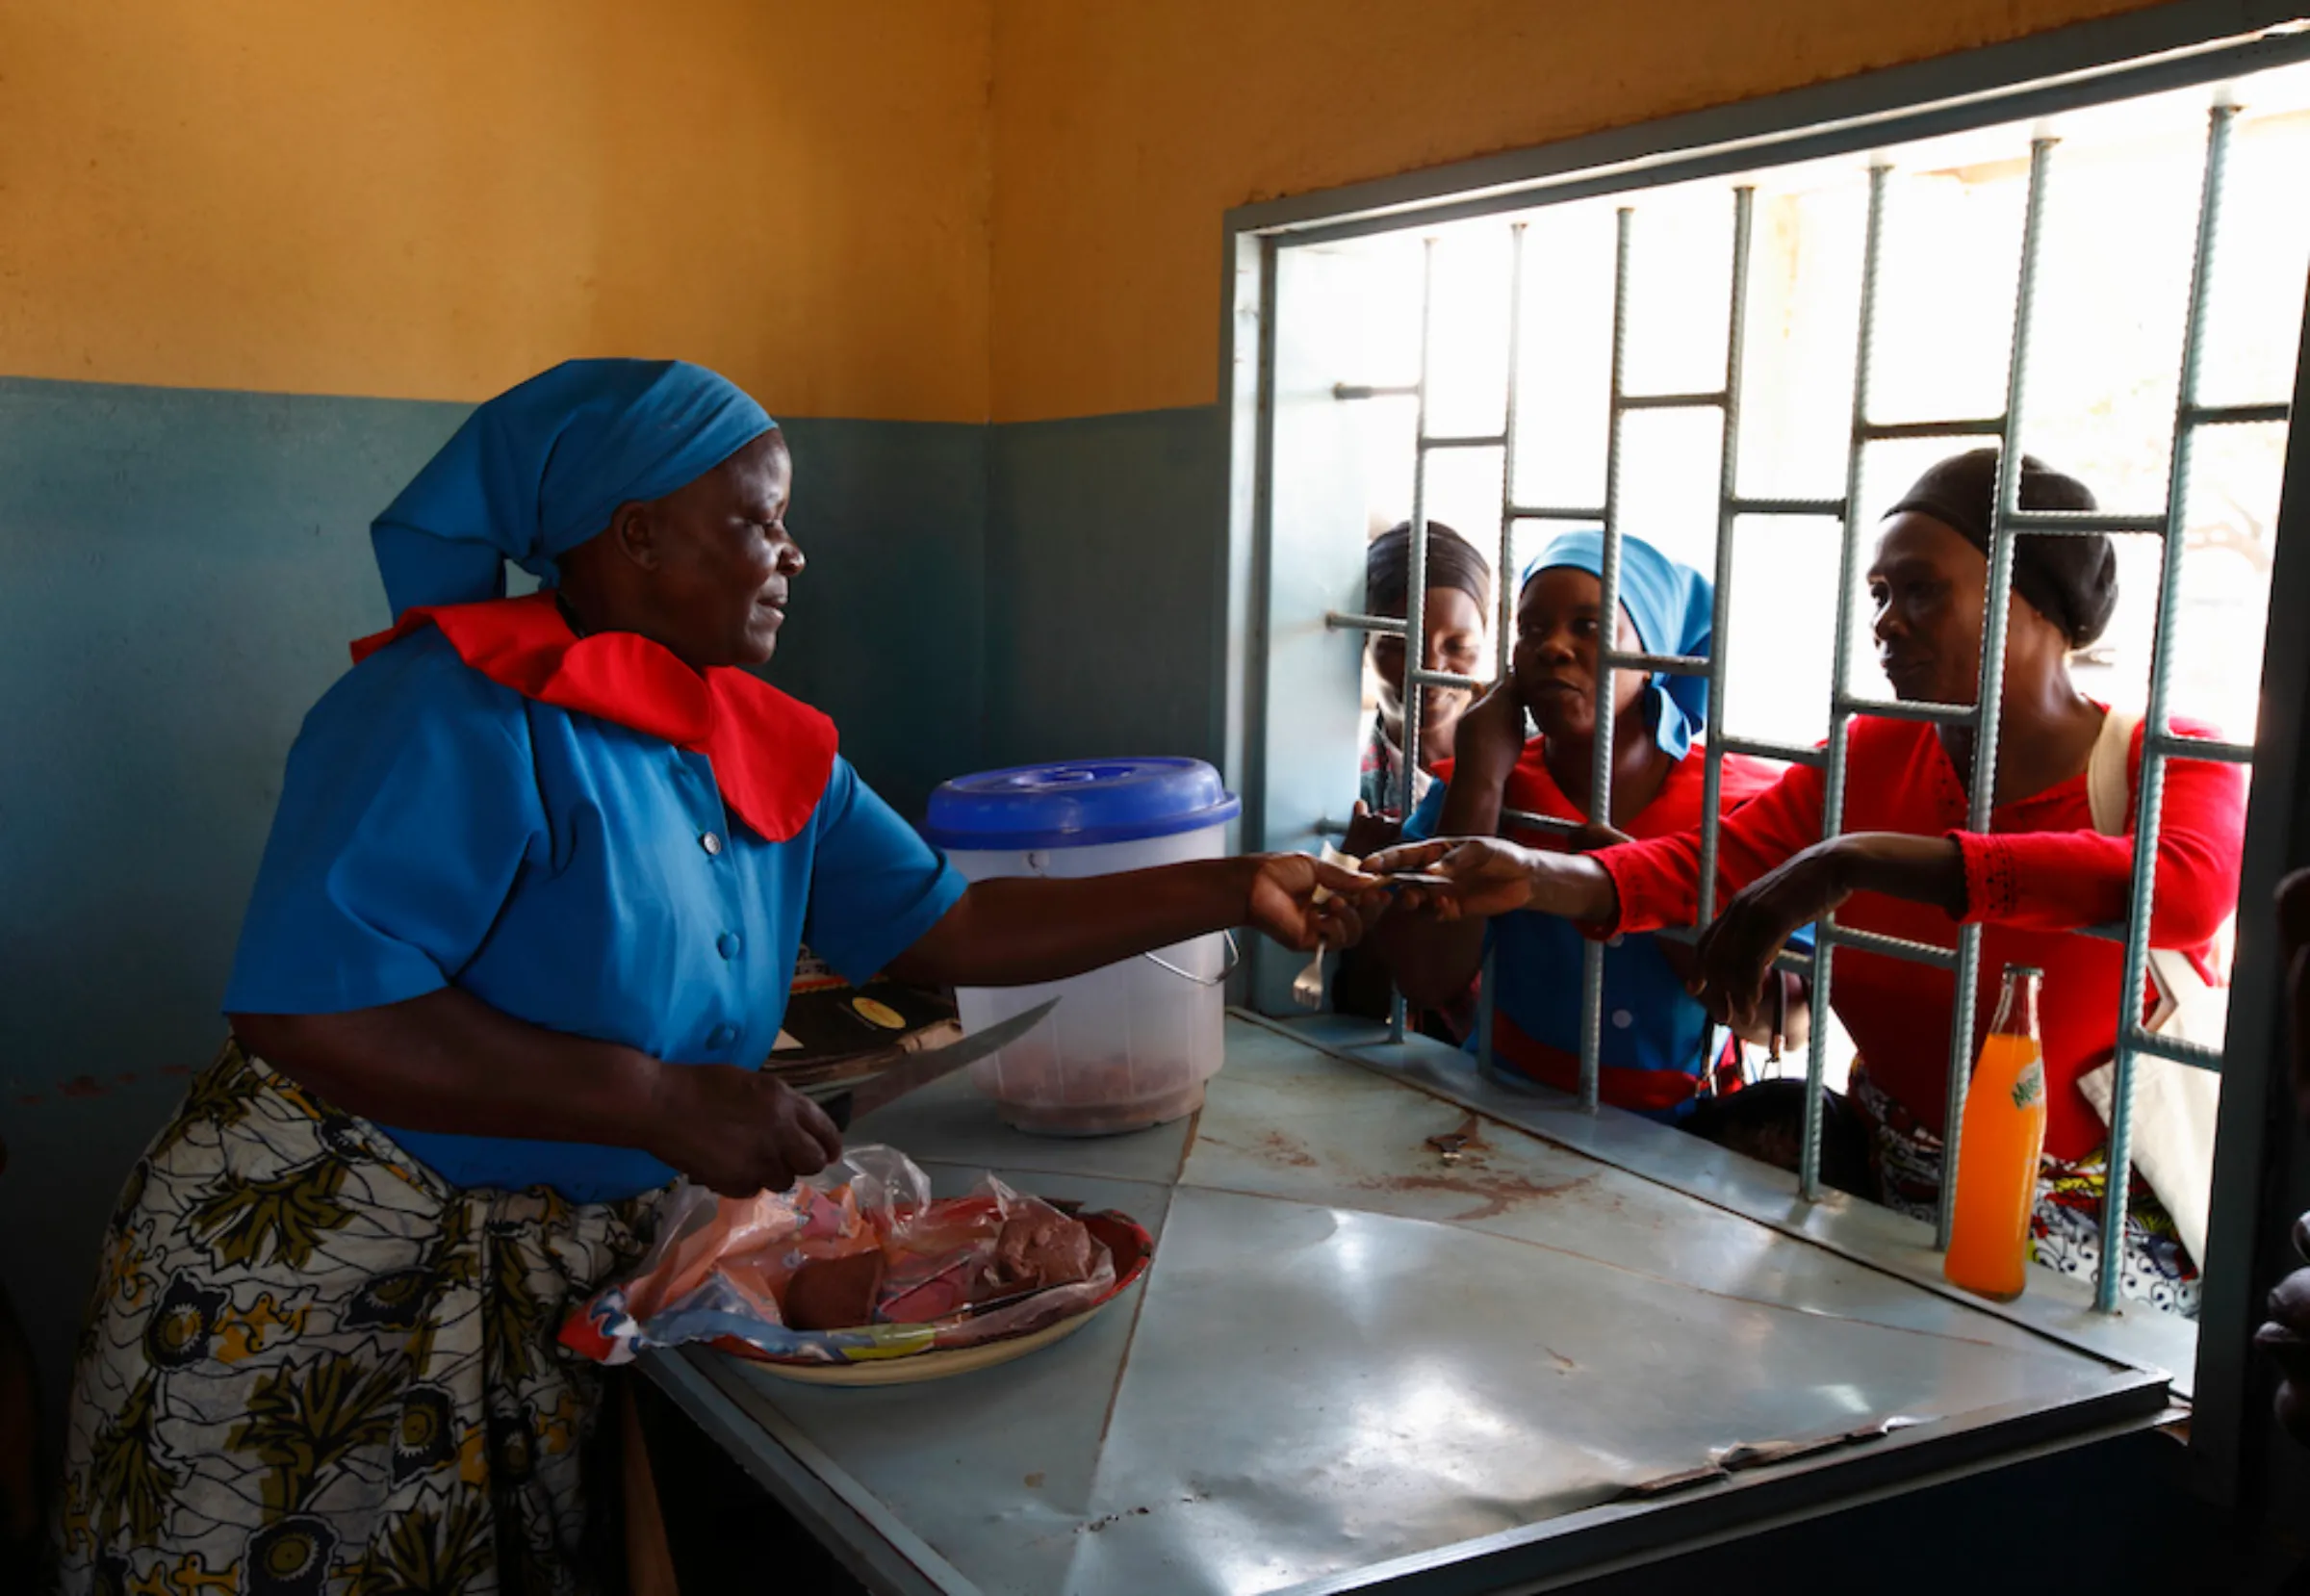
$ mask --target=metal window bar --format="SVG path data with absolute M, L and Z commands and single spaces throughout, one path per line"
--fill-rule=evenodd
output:
M 1593 823 L 1610 824 L 1616 711 L 1608 662 L 1619 604 L 1621 457 L 1627 409 L 1625 376 L 1632 208 L 1625 205 L 1616 210 L 1608 415 L 1602 545 L 1599 575 L 1599 658 L 1588 815 Z M 1604 948 L 1592 938 L 1583 941 L 1579 1040 L 1578 1104 L 1583 1112 L 1594 1113 L 1600 1104 Z
M 1504 684 L 1510 676 L 1520 593 L 1515 575 L 1515 533 L 1522 520 L 1550 518 L 1546 513 L 1519 511 L 1514 475 L 1518 453 L 1523 334 L 1523 291 L 1527 225 L 1519 221 L 1511 226 L 1502 425 L 1503 444 L 1501 501 L 1495 566 L 1494 682 Z M 1477 1068 L 1485 1077 L 1496 1076 L 1497 956 L 1494 939 L 1487 933 L 1480 968 L 1476 1046 Z M 1552 818 L 1502 808 L 1502 822 L 1553 830 L 1563 824 Z
M 2234 106 L 2217 105 L 2210 114 L 2169 465 L 2156 627 L 2153 641 L 2138 792 L 2133 867 L 2114 1069 L 2100 1269 L 2096 1277 L 2096 1308 L 2115 1312 L 2118 1300 L 2129 1190 L 2132 1094 L 2136 1059 L 2145 1051 L 2170 1058 L 2187 1050 L 2146 1036 L 2140 1022 L 2139 998 L 2146 979 L 2149 932 L 2154 909 L 2156 859 L 2160 843 L 2165 765 L 2175 750 L 2169 716 L 2169 663 L 2178 606 L 2192 450 L 2202 408 L 2198 403 L 2203 330 Z M 2220 1058 L 2208 1049 L 2187 1049 L 2209 1054 L 2211 1067 L 2219 1068 Z M 2186 1056 L 2179 1063 L 2209 1062 Z
M 1434 239 L 1423 243 L 1418 377 L 1415 400 L 1415 454 L 1410 513 L 1405 593 L 1403 726 L 1398 786 L 1398 811 L 1407 824 L 1414 813 L 1425 687 L 1421 679 L 1425 656 L 1424 616 L 1428 544 L 1425 501 L 1428 448 L 1428 381 L 1433 329 Z M 1407 1003 L 1399 989 L 1391 995 L 1390 1040 L 1400 1044 L 1406 1030 Z
M 2210 117 L 2166 502 L 2158 513 L 2024 511 L 2018 507 L 2020 431 L 2052 151 L 2057 140 L 2033 140 L 2003 416 L 1968 420 L 1877 423 L 1868 414 L 1888 165 L 1870 168 L 1845 494 L 1839 499 L 1743 498 L 1736 487 L 1753 188 L 1736 187 L 1725 384 L 1715 393 L 1630 395 L 1624 389 L 1631 208 L 1617 211 L 1605 502 L 1597 508 L 1520 505 L 1515 489 L 1525 223 L 1512 226 L 1506 396 L 1500 435 L 1429 438 L 1425 426 L 1434 241 L 1424 261 L 1419 382 L 1408 386 L 1337 385 L 1338 399 L 1409 395 L 1419 401 L 1408 595 L 1425 596 L 1424 457 L 1437 448 L 1502 448 L 1496 675 L 1504 680 L 1510 666 L 1516 596 L 1512 577 L 1514 528 L 1527 520 L 1591 522 L 1602 525 L 1601 609 L 1610 615 L 1618 605 L 1621 422 L 1632 410 L 1718 408 L 1723 417 L 1711 652 L 1707 658 L 1601 650 L 1590 815 L 1611 815 L 1612 670 L 1628 667 L 1707 677 L 1709 682 L 1698 912 L 1690 937 L 1715 917 L 1723 757 L 1738 753 L 1824 770 L 1823 837 L 1841 834 L 1852 718 L 1868 715 L 1968 729 L 1974 735 L 1967 829 L 1990 829 L 2015 539 L 2020 535 L 2150 534 L 2164 540 L 2139 786 L 2128 920 L 2077 933 L 2125 943 L 2096 1308 L 2115 1311 L 2122 1270 L 2134 1059 L 2144 1054 L 2219 1069 L 2219 1050 L 2145 1031 L 2128 995 L 2144 990 L 2166 763 L 2177 758 L 2251 765 L 2252 745 L 2175 736 L 2168 705 L 2194 433 L 2201 427 L 2289 422 L 2290 403 L 2205 405 L 2197 398 L 2201 347 L 2233 106 L 2217 105 Z M 1874 442 L 1996 438 L 2001 449 L 1975 706 L 1879 700 L 1854 693 L 1850 679 L 1864 451 Z M 1842 522 L 1830 733 L 1823 748 L 1810 749 L 1730 735 L 1723 731 L 1724 673 L 1732 624 L 1732 543 L 1743 515 L 1833 517 Z M 1907 959 L 1954 971 L 1938 1246 L 1945 1248 L 1952 1225 L 1979 982 L 1980 925 L 1962 925 L 1953 949 L 1844 927 L 1823 914 L 1810 958 L 1783 952 L 1775 967 L 1810 973 L 1816 1011 L 1829 1007 L 1836 950 Z M 1469 680 L 1422 668 L 1424 604 L 1407 604 L 1406 621 L 1335 613 L 1328 624 L 1406 636 L 1406 745 L 1399 797 L 1407 815 L 1417 755 L 1419 694 L 1430 686 L 1477 686 Z M 1592 1112 L 1599 1100 L 1604 947 L 1590 941 L 1583 954 L 1579 1103 Z M 1798 1184 L 1806 1200 L 1817 1200 L 1827 1026 L 1814 1025 L 1807 1053 L 1808 1100 Z M 1495 965 L 1487 950 L 1478 1022 L 1479 1068 L 1494 1073 Z M 1558 818 L 1505 810 L 1502 824 L 1564 835 L 1578 827 Z M 1391 1036 L 1401 1041 L 1404 1006 L 1398 996 Z

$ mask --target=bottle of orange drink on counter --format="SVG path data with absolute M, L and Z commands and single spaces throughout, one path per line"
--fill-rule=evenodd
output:
M 2045 1079 L 2038 1015 L 2040 970 L 2009 965 L 1992 1025 L 1973 1069 L 1963 1111 L 1953 1228 L 1944 1265 L 1945 1278 L 1961 1288 L 2000 1301 L 2018 1297 L 2024 1289 L 2031 1215 L 2035 1204 L 2047 1111 Z

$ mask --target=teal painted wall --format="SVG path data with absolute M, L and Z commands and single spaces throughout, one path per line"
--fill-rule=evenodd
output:
M 990 431 L 987 567 L 988 759 L 1003 764 L 1102 755 L 1179 754 L 1221 763 L 1226 438 L 1218 407 L 1200 406 L 1071 420 L 1003 425 Z
M 34 1341 L 53 1407 L 103 1218 L 127 1168 L 222 1034 L 217 1008 L 244 902 L 278 790 L 283 757 L 311 700 L 345 667 L 344 642 L 380 623 L 384 602 L 366 550 L 366 523 L 459 422 L 465 406 L 0 381 L 0 724 L 7 732 L 0 787 L 0 1128 L 12 1160 L 0 1183 L 0 1272 Z
M 0 1131 L 12 1159 L 0 1182 L 0 1277 L 26 1319 L 54 1407 L 103 1218 L 127 1169 L 222 1035 L 217 1006 L 288 749 L 306 708 L 345 666 L 345 643 L 386 619 L 365 535 L 368 522 L 463 418 L 465 405 L 0 379 Z M 835 716 L 851 759 L 904 812 L 915 816 L 936 782 L 975 767 L 1107 753 L 1219 754 L 1224 441 L 1215 408 L 1001 426 L 811 420 L 785 423 L 798 465 L 792 523 L 810 562 L 771 679 Z
M 796 420 L 783 422 L 795 460 L 794 502 L 788 521 L 808 560 L 769 679 L 834 716 L 845 753 L 874 786 L 911 819 L 919 819 L 934 785 L 980 766 L 985 701 L 987 428 L 963 424 Z
M 385 605 L 368 552 L 367 524 L 467 413 L 456 405 L 0 379 L 0 1133 L 12 1160 L 0 1182 L 0 1274 L 32 1334 L 54 1407 L 103 1219 L 127 1169 L 222 1035 L 217 1006 L 288 749 L 306 708 L 346 666 L 346 641 L 384 624 Z M 798 466 L 793 522 L 810 561 L 772 680 L 834 715 L 860 771 L 911 815 L 937 781 L 981 763 L 987 432 L 979 425 L 811 421 L 786 423 Z

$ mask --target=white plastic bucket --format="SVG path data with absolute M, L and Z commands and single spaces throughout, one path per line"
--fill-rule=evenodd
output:
M 1124 1133 L 1167 1122 L 1195 1111 L 1224 1056 L 1223 981 L 1233 962 L 1231 939 L 1216 933 L 1056 983 L 1014 989 L 962 989 L 957 995 L 964 1031 L 976 1031 L 1057 995 L 1064 1000 L 1035 1032 L 972 1068 L 973 1082 L 996 1100 L 1010 1124 L 1041 1134 L 1084 1136 Z M 969 881 L 1020 876 L 1080 878 L 1223 856 L 1225 828 L 1241 809 L 1208 764 L 1183 759 L 1113 759 L 993 772 L 950 783 L 933 797 L 928 832 Z M 1007 838 L 1020 846 L 988 846 Z

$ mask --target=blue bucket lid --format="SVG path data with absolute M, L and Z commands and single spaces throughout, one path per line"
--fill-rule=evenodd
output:
M 1006 851 L 1100 845 L 1169 836 L 1227 822 L 1240 814 L 1241 800 L 1226 791 L 1217 771 L 1203 761 L 1182 758 L 1095 759 L 1018 767 L 962 777 L 940 785 L 930 798 L 924 832 L 934 844 L 949 850 Z

